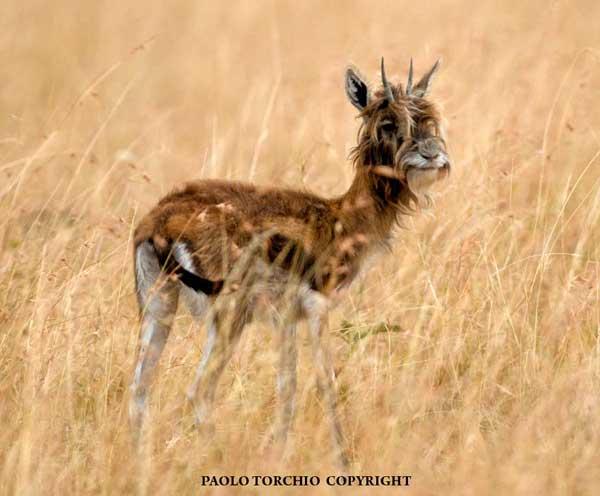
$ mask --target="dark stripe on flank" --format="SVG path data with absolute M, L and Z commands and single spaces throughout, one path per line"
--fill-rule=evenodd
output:
M 174 258 L 170 248 L 172 244 L 170 240 L 165 243 L 169 248 L 168 252 L 166 247 L 162 249 L 156 246 L 153 239 L 148 239 L 153 246 L 158 259 L 164 273 L 175 275 L 185 285 L 197 292 L 201 292 L 207 295 L 216 295 L 222 290 L 224 283 L 222 280 L 214 281 L 199 276 L 181 267 Z
M 197 292 L 201 292 L 207 295 L 217 295 L 222 289 L 225 282 L 221 280 L 215 281 L 203 278 L 190 272 L 179 266 L 174 272 L 182 283 Z

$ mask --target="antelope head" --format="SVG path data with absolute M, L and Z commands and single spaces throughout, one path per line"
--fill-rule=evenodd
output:
M 357 146 L 352 153 L 356 167 L 370 167 L 377 173 L 390 178 L 395 178 L 408 186 L 411 196 L 425 191 L 434 183 L 446 177 L 450 170 L 450 163 L 441 126 L 441 119 L 435 107 L 427 98 L 432 78 L 439 66 L 439 61 L 415 84 L 413 80 L 413 65 L 411 59 L 406 87 L 391 84 L 386 76 L 383 58 L 381 64 L 381 88 L 372 93 L 367 82 L 353 66 L 346 69 L 345 82 L 346 93 L 350 101 L 359 111 L 363 121 L 359 133 Z

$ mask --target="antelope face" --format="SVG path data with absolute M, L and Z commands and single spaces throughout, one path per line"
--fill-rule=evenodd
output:
M 440 118 L 434 106 L 425 98 L 433 75 L 439 66 L 438 62 L 413 86 L 412 60 L 410 65 L 408 82 L 405 89 L 399 84 L 394 86 L 387 81 L 382 58 L 381 71 L 383 87 L 372 95 L 365 81 L 353 67 L 346 70 L 346 93 L 352 104 L 360 110 L 363 122 L 359 135 L 359 142 L 355 152 L 355 160 L 367 166 L 376 166 L 385 175 L 404 179 L 411 190 L 416 193 L 427 189 L 433 184 L 447 176 L 450 170 L 450 163 L 441 127 Z

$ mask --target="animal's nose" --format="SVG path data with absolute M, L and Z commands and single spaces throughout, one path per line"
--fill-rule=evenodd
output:
M 439 152 L 434 150 L 423 150 L 419 153 L 425 158 L 431 160 L 435 159 L 439 156 Z
M 440 152 L 438 145 L 434 141 L 430 140 L 425 140 L 420 142 L 418 148 L 420 154 L 425 158 L 431 160 L 435 159 L 439 156 Z

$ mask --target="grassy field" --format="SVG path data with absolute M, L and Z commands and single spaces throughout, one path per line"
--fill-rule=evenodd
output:
M 225 374 L 218 397 L 216 433 L 210 441 L 193 429 L 185 394 L 202 349 L 204 333 L 184 312 L 178 317 L 160 365 L 160 375 L 152 392 L 150 444 L 143 456 L 134 457 L 127 420 L 128 385 L 133 371 L 138 329 L 132 274 L 131 234 L 136 221 L 165 193 L 182 180 L 203 177 L 232 178 L 304 188 L 326 195 L 343 192 L 354 173 L 347 159 L 359 124 L 343 90 L 343 67 L 352 61 L 375 83 L 382 54 L 390 77 L 404 81 L 411 55 L 419 75 L 441 55 L 444 63 L 431 92 L 445 116 L 454 170 L 445 188 L 436 194 L 433 207 L 407 220 L 394 245 L 353 288 L 331 315 L 328 342 L 335 360 L 343 422 L 356 474 L 411 474 L 411 488 L 374 488 L 371 493 L 428 495 L 537 494 L 600 494 L 600 5 L 597 1 L 283 2 L 84 2 L 4 1 L 0 9 L 0 494 L 205 494 L 199 483 L 202 474 L 331 474 L 337 471 L 311 364 L 305 329 L 301 331 L 298 408 L 289 457 L 283 461 L 260 449 L 276 411 L 277 334 L 263 325 L 251 325 Z M 332 489 L 323 484 L 315 492 L 364 495 L 360 489 Z M 230 494 L 236 489 L 222 487 L 211 494 Z

